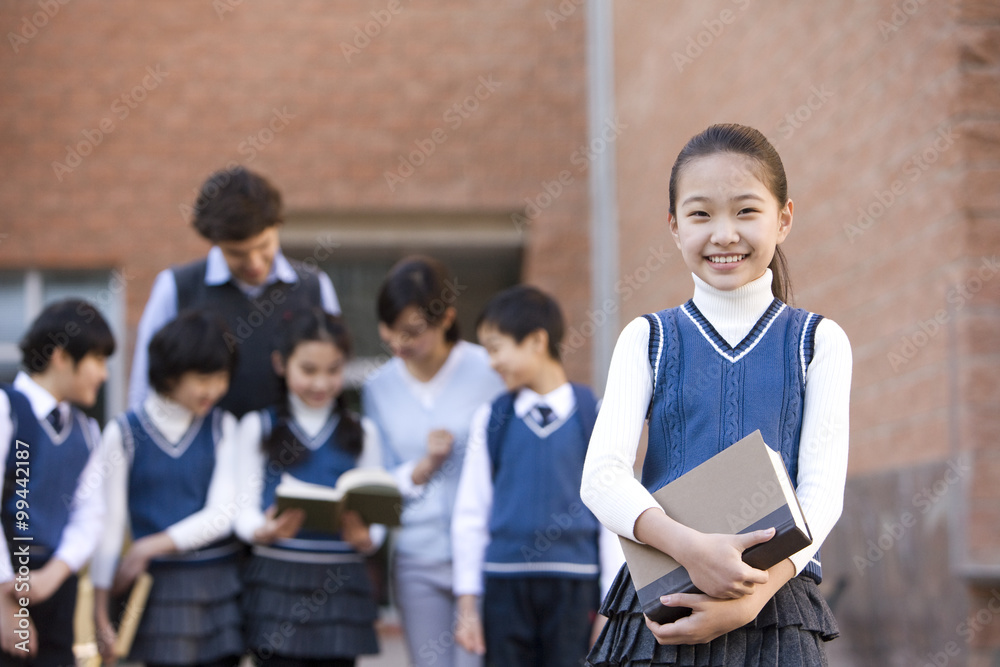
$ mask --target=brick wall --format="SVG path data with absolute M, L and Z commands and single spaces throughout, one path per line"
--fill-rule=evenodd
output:
M 522 213 L 564 169 L 572 175 L 526 228 L 525 278 L 553 291 L 563 301 L 569 321 L 581 321 L 589 300 L 586 175 L 570 159 L 586 141 L 583 15 L 573 11 L 554 24 L 531 2 L 439 2 L 428 5 L 410 0 L 262 3 L 229 0 L 162 3 L 122 2 L 108 8 L 80 0 L 28 0 L 2 3 L 0 25 L 8 36 L 0 53 L 0 83 L 4 92 L 0 146 L 9 173 L 0 184 L 0 228 L 9 235 L 0 244 L 0 264 L 6 267 L 100 267 L 121 269 L 126 279 L 130 338 L 157 270 L 202 255 L 207 247 L 189 227 L 188 207 L 206 175 L 234 160 L 268 175 L 282 191 L 289 211 L 465 212 Z M 571 375 L 585 381 L 590 373 L 589 343 L 567 360 Z M 85 155 L 67 157 L 67 145 Z
M 691 294 L 692 283 L 666 228 L 668 169 L 687 138 L 714 122 L 740 122 L 758 127 L 772 140 L 784 161 L 795 206 L 794 228 L 786 243 L 797 304 L 835 319 L 848 333 L 854 349 L 850 475 L 845 513 L 823 553 L 827 589 L 844 632 L 843 648 L 860 665 L 914 665 L 957 642 L 948 664 L 972 662 L 977 643 L 995 645 L 995 627 L 967 642 L 957 627 L 993 587 L 967 589 L 964 569 L 997 563 L 1000 516 L 997 487 L 997 322 L 1000 287 L 991 264 L 997 249 L 998 80 L 997 3 L 912 0 L 865 3 L 842 1 L 796 5 L 768 0 L 660 3 L 649 0 L 616 4 L 617 104 L 626 131 L 618 142 L 622 277 L 636 274 L 654 246 L 669 249 L 670 259 L 623 305 L 625 323 L 632 316 L 684 301 Z M 869 567 L 861 568 L 871 541 L 875 545 Z

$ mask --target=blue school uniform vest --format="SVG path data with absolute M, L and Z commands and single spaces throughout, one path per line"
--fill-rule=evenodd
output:
M 128 488 L 130 522 L 133 539 L 138 539 L 161 531 L 204 508 L 216 462 L 216 447 L 221 435 L 222 410 L 215 408 L 206 416 L 195 419 L 186 432 L 176 444 L 170 444 L 150 420 L 143 407 L 117 418 L 122 432 L 124 448 L 131 461 Z
M 596 399 L 587 387 L 573 384 L 576 408 L 567 419 L 540 426 L 530 414 L 519 420 L 514 413 L 515 392 L 503 395 L 493 403 L 487 435 L 487 445 L 493 470 L 494 499 L 489 523 L 490 541 L 485 555 L 484 572 L 490 576 L 526 577 L 537 576 L 576 578 L 595 578 L 599 575 L 598 521 L 580 500 L 580 489 L 584 460 L 596 417 Z
M 241 291 L 232 280 L 219 285 L 205 284 L 207 258 L 173 268 L 177 295 L 177 311 L 193 308 L 206 308 L 221 315 L 231 329 L 226 338 L 230 348 L 238 348 L 240 357 L 227 392 L 219 402 L 218 407 L 231 413 L 239 419 L 246 413 L 278 402 L 283 396 L 280 382 L 271 367 L 269 360 L 275 337 L 282 321 L 297 309 L 320 306 L 322 302 L 318 271 L 293 260 L 288 260 L 298 277 L 298 281 L 290 284 L 279 281 L 267 286 L 259 297 L 251 298 Z
M 341 448 L 338 443 L 340 419 L 335 412 L 315 437 L 309 437 L 293 419 L 288 422 L 289 427 L 299 444 L 307 449 L 297 461 L 289 465 L 282 464 L 280 458 L 276 461 L 270 460 L 265 464 L 264 483 L 260 509 L 265 510 L 275 502 L 275 491 L 284 472 L 299 480 L 332 487 L 343 473 L 357 466 L 357 457 Z M 277 540 L 272 547 L 297 551 L 350 552 L 354 549 L 338 535 L 314 531 L 302 530 L 292 539 Z M 272 408 L 261 412 L 262 436 L 268 438 L 277 419 L 276 411 Z
M 815 330 L 822 317 L 804 310 L 792 308 L 775 299 L 744 339 L 733 349 L 690 301 L 679 307 L 644 316 L 650 322 L 649 357 L 655 375 L 649 414 L 649 440 L 642 473 L 642 483 L 652 493 L 759 428 L 765 442 L 780 454 L 793 483 L 797 485 L 798 460 L 807 368 L 812 358 Z M 820 582 L 821 572 L 818 552 L 804 572 Z
M 32 537 L 20 543 L 54 552 L 58 547 L 65 527 L 69 520 L 70 508 L 83 471 L 95 445 L 88 418 L 76 408 L 71 408 L 69 421 L 57 435 L 47 422 L 40 422 L 36 417 L 27 398 L 8 384 L 1 388 L 6 392 L 10 402 L 13 433 L 5 465 L 0 516 L 6 538 Z M 19 499 L 27 501 L 26 519 L 20 521 L 17 517 Z M 28 493 L 16 493 L 26 488 Z M 17 445 L 18 440 L 27 446 Z

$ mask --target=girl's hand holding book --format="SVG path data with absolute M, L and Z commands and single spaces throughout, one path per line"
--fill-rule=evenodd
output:
M 734 599 L 753 594 L 756 585 L 768 583 L 768 572 L 753 568 L 742 561 L 742 552 L 752 546 L 769 540 L 774 534 L 774 528 L 738 535 L 708 534 L 693 531 L 687 547 L 679 551 L 675 558 L 687 569 L 693 584 L 710 597 L 724 599 Z
M 306 514 L 302 509 L 290 508 L 278 514 L 276 507 L 272 505 L 265 512 L 265 523 L 253 533 L 255 543 L 266 545 L 272 544 L 279 539 L 286 539 L 294 537 L 300 530 Z
M 341 537 L 347 542 L 356 550 L 362 553 L 369 553 L 374 545 L 371 539 L 369 527 L 363 521 L 361 517 L 356 511 L 346 510 L 341 517 Z
M 645 622 L 660 645 L 681 645 L 705 643 L 743 626 L 755 619 L 763 607 L 785 583 L 795 576 L 795 567 L 790 560 L 785 559 L 767 571 L 768 581 L 754 589 L 753 593 L 734 599 L 722 599 L 700 594 L 675 594 L 661 597 L 661 602 L 666 606 L 686 607 L 692 609 L 691 614 L 671 623 L 659 624 L 646 617 Z

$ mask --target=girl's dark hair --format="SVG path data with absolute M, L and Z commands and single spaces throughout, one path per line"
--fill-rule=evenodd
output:
M 222 317 L 208 310 L 195 309 L 184 311 L 157 331 L 151 340 L 148 349 L 148 378 L 150 384 L 157 393 L 168 394 L 185 372 L 210 373 L 225 371 L 232 377 L 238 358 L 236 347 L 227 341 L 228 327 Z
M 526 285 L 519 285 L 504 290 L 492 297 L 486 304 L 477 321 L 477 329 L 483 325 L 496 327 L 499 332 L 512 338 L 518 345 L 531 333 L 538 330 L 545 330 L 548 336 L 548 350 L 550 357 L 556 361 L 560 361 L 560 345 L 564 332 L 564 320 L 558 304 L 552 297 L 535 287 Z
M 211 242 L 226 241 L 240 241 L 253 237 L 282 222 L 282 199 L 279 191 L 265 178 L 241 166 L 236 166 L 213 173 L 203 184 L 195 203 L 193 225 L 202 236 Z
M 111 356 L 117 346 L 109 325 L 94 305 L 81 299 L 71 298 L 52 303 L 45 307 L 31 324 L 19 343 L 24 368 L 30 373 L 42 373 L 48 368 L 53 354 L 58 347 L 64 349 L 77 365 L 86 355 L 93 353 L 106 357 Z
M 755 177 L 765 185 L 775 198 L 781 209 L 788 201 L 787 180 L 780 156 L 764 135 L 754 128 L 737 124 L 717 124 L 692 137 L 680 152 L 672 168 L 669 183 L 669 213 L 676 217 L 677 184 L 681 172 L 688 163 L 697 158 L 719 153 L 730 153 L 748 158 Z M 786 303 L 790 301 L 792 294 L 791 283 L 786 260 L 780 246 L 776 246 L 774 256 L 769 266 L 772 271 L 772 291 L 777 298 Z
M 440 261 L 428 256 L 414 255 L 402 259 L 391 268 L 380 289 L 377 301 L 378 320 L 391 328 L 406 307 L 416 306 L 429 324 L 436 325 L 442 321 L 449 306 L 453 306 L 458 296 L 458 289 L 445 265 Z M 445 333 L 445 340 L 450 343 L 458 342 L 460 334 L 457 318 Z
M 291 312 L 279 329 L 275 346 L 275 350 L 286 364 L 297 346 L 305 342 L 316 341 L 332 343 L 348 359 L 352 354 L 352 344 L 349 332 L 340 318 L 315 307 Z M 277 419 L 268 438 L 262 445 L 271 460 L 288 467 L 301 459 L 309 450 L 294 434 L 289 427 L 290 413 L 286 382 L 282 379 L 283 400 L 277 405 Z M 334 409 L 339 416 L 337 446 L 354 456 L 359 456 L 363 448 L 363 431 L 359 415 L 346 407 L 342 395 L 335 399 Z

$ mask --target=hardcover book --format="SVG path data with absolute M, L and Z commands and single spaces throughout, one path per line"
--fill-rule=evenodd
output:
M 289 508 L 299 508 L 305 511 L 304 529 L 330 533 L 340 532 L 341 515 L 345 510 L 357 511 L 366 524 L 382 524 L 389 527 L 398 526 L 402 507 L 402 498 L 394 478 L 384 470 L 372 468 L 354 468 L 340 475 L 335 486 L 331 487 L 300 481 L 285 472 L 276 490 L 276 504 L 279 513 Z
M 810 545 L 812 537 L 781 456 L 765 444 L 759 429 L 652 494 L 670 518 L 703 533 L 739 534 L 775 527 L 775 535 L 768 541 L 751 547 L 743 552 L 743 561 L 755 568 L 765 570 Z M 664 595 L 678 593 L 700 593 L 683 567 L 668 555 L 652 547 L 621 537 L 622 547 L 644 615 L 659 623 L 673 622 L 692 613 L 687 607 L 664 607 L 658 599 Z

